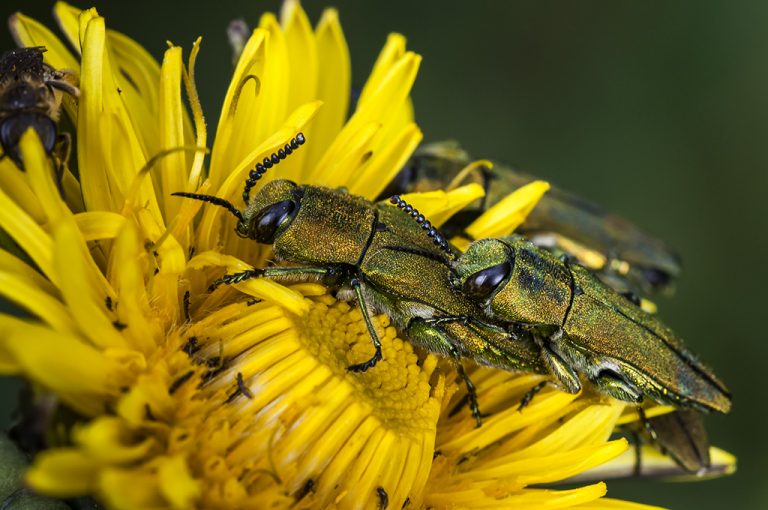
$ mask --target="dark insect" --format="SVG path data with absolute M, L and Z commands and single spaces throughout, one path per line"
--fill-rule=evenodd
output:
M 0 145 L 3 151 L 3 157 L 9 157 L 22 171 L 24 167 L 18 145 L 22 134 L 29 128 L 35 129 L 47 154 L 54 157 L 59 178 L 68 157 L 71 141 L 68 134 L 58 134 L 56 124 L 59 118 L 62 92 L 78 98 L 79 90 L 73 83 L 72 73 L 54 69 L 43 61 L 44 47 L 32 47 L 10 50 L 0 55 Z

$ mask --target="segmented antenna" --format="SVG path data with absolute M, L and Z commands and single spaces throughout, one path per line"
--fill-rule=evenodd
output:
M 416 209 L 409 204 L 398 195 L 393 195 L 389 201 L 403 211 L 413 218 L 416 223 L 420 225 L 425 230 L 428 237 L 432 238 L 433 242 L 444 251 L 452 256 L 455 255 L 454 254 L 443 235 Z
M 226 200 L 222 198 L 209 195 L 181 192 L 175 192 L 170 195 L 191 198 L 223 207 L 233 214 L 241 221 L 243 221 L 243 216 L 240 210 L 239 210 Z
M 243 193 L 243 199 L 246 206 L 249 204 L 249 195 L 252 188 L 268 169 L 277 164 L 306 142 L 303 133 L 299 133 L 286 144 L 285 146 L 269 156 L 264 158 L 262 162 L 257 164 L 255 168 L 249 172 L 249 178 L 245 181 L 245 185 Z

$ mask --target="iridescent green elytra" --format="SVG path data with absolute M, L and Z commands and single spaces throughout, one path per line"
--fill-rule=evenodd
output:
M 681 340 L 654 316 L 649 314 L 604 284 L 586 269 L 541 249 L 519 236 L 481 240 L 473 243 L 454 265 L 457 275 L 453 284 L 478 303 L 491 318 L 505 322 L 511 333 L 529 334 L 540 347 L 542 360 L 563 391 L 576 392 L 581 388 L 580 375 L 592 382 L 600 391 L 624 401 L 639 402 L 646 396 L 657 402 L 707 411 L 729 412 L 731 404 L 730 395 L 721 381 L 686 348 Z

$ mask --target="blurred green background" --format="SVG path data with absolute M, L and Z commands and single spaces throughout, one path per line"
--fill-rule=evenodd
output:
M 768 2 L 641 1 L 495 1 L 455 2 L 391 0 L 373 3 L 336 0 L 352 55 L 354 85 L 361 87 L 388 32 L 399 31 L 409 37 L 409 47 L 425 56 L 413 95 L 417 119 L 428 142 L 455 137 L 476 157 L 489 157 L 508 162 L 601 204 L 629 218 L 676 247 L 684 258 L 684 273 L 673 299 L 660 299 L 661 315 L 722 377 L 735 395 L 735 408 L 730 416 L 712 416 L 708 421 L 713 442 L 739 456 L 739 471 L 734 477 L 703 483 L 672 484 L 649 481 L 610 482 L 608 495 L 677 508 L 768 508 L 768 442 L 764 438 L 766 412 L 762 410 L 768 340 L 765 332 L 768 240 L 768 147 Z M 109 26 L 133 36 L 159 58 L 168 39 L 187 48 L 198 34 L 204 37 L 196 75 L 208 121 L 214 124 L 232 67 L 224 30 L 231 19 L 242 17 L 255 26 L 262 11 L 279 9 L 279 2 L 132 1 L 79 3 L 79 7 L 97 6 Z M 4 14 L 19 10 L 51 24 L 50 1 L 3 0 Z M 13 399 L 14 383 L 6 379 L 0 389 L 1 413 L 5 421 Z M 324 3 L 306 2 L 305 7 L 316 22 Z M 2 48 L 11 47 L 10 37 L 2 34 Z

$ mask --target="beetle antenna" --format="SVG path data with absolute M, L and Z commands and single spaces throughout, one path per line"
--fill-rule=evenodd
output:
M 454 254 L 445 238 L 418 210 L 414 208 L 399 196 L 394 194 L 389 201 L 407 214 L 426 231 L 427 236 L 433 240 L 434 244 L 453 257 Z
M 298 133 L 295 137 L 290 140 L 285 146 L 269 156 L 264 158 L 262 162 L 258 163 L 254 169 L 249 172 L 249 178 L 245 181 L 245 185 L 243 193 L 243 200 L 246 206 L 249 204 L 249 195 L 252 188 L 268 169 L 282 161 L 295 150 L 305 143 L 306 139 L 303 133 Z
M 240 221 L 244 221 L 242 213 L 228 201 L 222 198 L 209 195 L 181 192 L 175 192 L 171 195 L 189 198 L 211 203 L 223 207 L 237 217 Z

